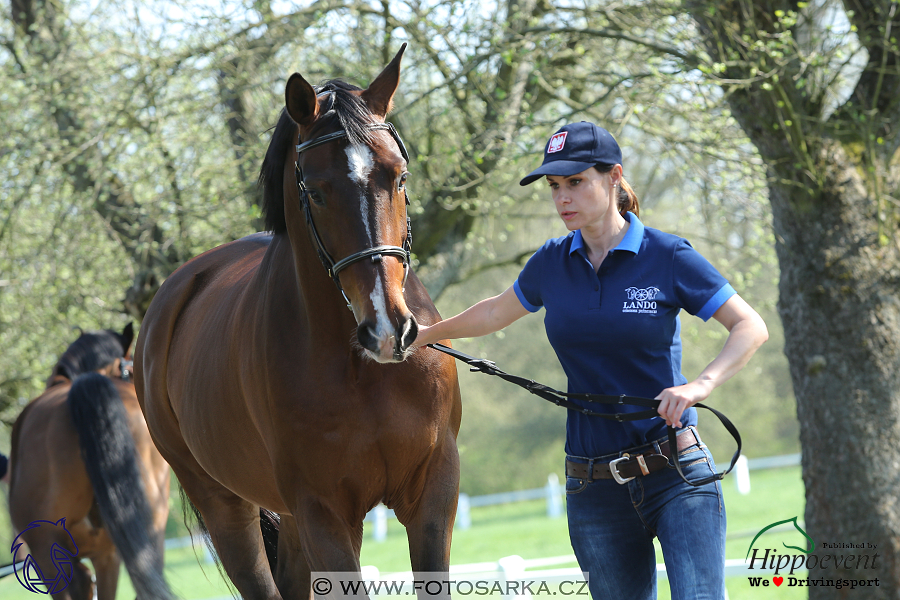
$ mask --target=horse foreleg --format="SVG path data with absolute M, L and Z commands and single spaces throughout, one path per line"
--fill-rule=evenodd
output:
M 346 594 L 340 586 L 342 582 L 349 582 L 355 586 L 361 582 L 359 556 L 362 544 L 363 530 L 362 515 L 357 522 L 350 521 L 336 511 L 330 503 L 324 503 L 314 499 L 308 499 L 301 502 L 299 507 L 294 510 L 298 540 L 306 560 L 306 568 L 313 573 L 331 573 L 340 574 L 338 580 L 332 581 L 334 592 L 339 597 L 350 596 L 364 598 L 369 598 L 361 586 Z M 326 590 L 313 590 L 326 596 Z
M 296 520 L 290 515 L 281 515 L 278 539 L 277 554 L 274 576 L 277 587 L 283 598 L 298 599 L 311 598 L 311 572 L 301 545 L 298 526 Z
M 408 510 L 397 510 L 398 517 L 406 527 L 409 544 L 411 565 L 414 573 L 448 573 L 449 569 L 452 530 L 457 508 L 459 485 L 459 461 L 455 441 L 452 436 L 448 436 L 439 453 L 435 455 L 425 474 L 422 492 Z M 416 591 L 421 599 L 433 599 L 434 595 L 424 588 Z M 449 590 L 446 586 L 442 586 L 441 597 L 450 598 Z M 435 586 L 428 588 L 434 591 Z
M 244 600 L 281 600 L 268 563 L 261 532 L 259 507 L 238 496 L 205 474 L 198 475 L 194 472 L 184 470 L 180 464 L 170 461 L 175 473 L 192 503 L 199 511 L 224 569 Z
M 118 553 L 115 548 L 111 548 L 111 551 L 102 556 L 96 556 L 91 559 L 96 574 L 97 596 L 97 600 L 115 600 L 120 572 L 121 560 Z
M 282 600 L 275 585 L 264 548 L 259 522 L 259 507 L 225 491 L 216 499 L 197 506 L 203 516 L 213 544 L 227 574 L 245 600 Z

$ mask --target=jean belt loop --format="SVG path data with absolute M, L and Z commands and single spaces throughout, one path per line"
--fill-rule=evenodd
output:
M 590 482 L 593 480 L 593 470 L 594 460 L 595 459 L 591 458 L 588 460 L 587 471 L 587 481 Z

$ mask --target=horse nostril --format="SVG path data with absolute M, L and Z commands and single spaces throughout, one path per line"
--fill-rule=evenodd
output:
M 358 326 L 357 333 L 357 338 L 359 343 L 362 347 L 374 352 L 378 352 L 378 345 L 374 324 L 368 321 L 366 321 Z
M 411 316 L 403 325 L 402 332 L 400 338 L 400 351 L 402 352 L 409 348 L 409 346 L 413 343 L 417 336 L 418 330 L 417 322 L 414 316 Z

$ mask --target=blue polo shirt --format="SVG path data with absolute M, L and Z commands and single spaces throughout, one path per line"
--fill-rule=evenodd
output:
M 620 244 L 605 258 L 596 274 L 589 260 L 580 230 L 546 242 L 527 262 L 513 287 L 522 305 L 531 312 L 546 308 L 545 325 L 547 335 L 568 378 L 568 391 L 574 393 L 622 394 L 653 398 L 666 388 L 687 383 L 681 371 L 680 309 L 707 320 L 736 292 L 717 270 L 684 239 L 646 226 L 630 211 L 625 217 L 630 225 Z M 665 436 L 665 422 L 661 417 L 621 423 L 568 410 L 566 454 L 577 457 L 595 458 L 649 442 Z M 646 408 L 578 402 L 591 410 L 602 412 L 636 412 Z M 696 409 L 690 408 L 681 419 L 683 426 L 697 425 Z

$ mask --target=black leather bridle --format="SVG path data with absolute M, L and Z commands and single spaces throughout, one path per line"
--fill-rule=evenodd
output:
M 309 190 L 305 184 L 303 171 L 299 164 L 299 157 L 302 152 L 333 141 L 348 137 L 347 133 L 344 129 L 297 144 L 296 149 L 298 157 L 295 166 L 301 206 L 304 212 L 320 260 L 346 301 L 348 307 L 352 312 L 352 306 L 343 289 L 339 279 L 339 273 L 352 264 L 369 258 L 374 262 L 380 262 L 385 255 L 398 257 L 403 262 L 404 276 L 402 287 L 405 287 L 410 268 L 412 235 L 410 218 L 407 213 L 407 234 L 402 246 L 383 245 L 365 249 L 350 255 L 336 262 L 326 249 L 317 231 L 310 208 Z M 398 145 L 402 156 L 409 165 L 409 157 L 406 147 L 392 123 L 374 123 L 366 126 L 366 130 L 388 130 Z M 404 184 L 405 203 L 409 207 L 410 201 Z

